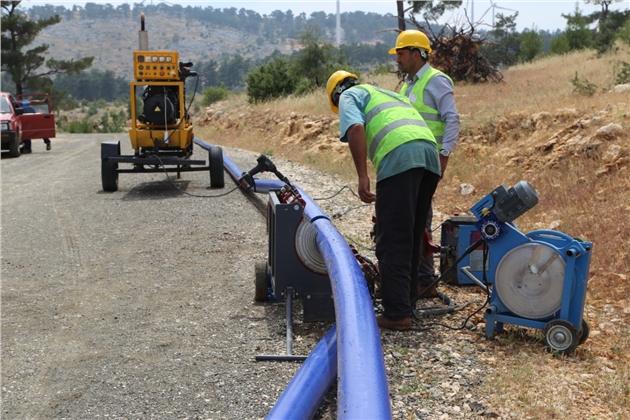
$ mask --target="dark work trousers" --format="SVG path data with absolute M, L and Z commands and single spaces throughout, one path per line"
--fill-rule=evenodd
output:
M 24 140 L 22 143 L 22 147 L 24 150 L 28 150 L 31 151 L 32 149 L 32 144 L 31 140 Z M 46 145 L 47 143 L 47 145 L 51 143 L 50 139 L 46 138 L 43 139 L 43 140 Z
M 422 255 L 420 257 L 420 264 L 419 268 L 418 281 L 419 285 L 424 286 L 429 286 L 436 278 L 435 265 L 435 261 L 433 255 L 426 257 Z M 429 233 L 429 237 L 433 240 L 432 233 L 432 225 L 433 211 L 431 205 L 427 214 L 426 223 L 425 227 Z
M 433 195 L 440 179 L 438 175 L 420 168 L 415 168 L 377 182 L 376 191 L 376 232 L 376 251 L 381 277 L 381 294 L 385 317 L 395 320 L 412 316 L 412 309 L 410 298 L 412 288 L 417 288 L 418 273 L 422 240 L 427 216 Z

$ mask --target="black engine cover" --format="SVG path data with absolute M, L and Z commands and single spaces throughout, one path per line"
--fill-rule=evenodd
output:
M 177 94 L 164 88 L 162 91 L 151 91 L 144 99 L 143 117 L 146 123 L 153 124 L 171 124 L 176 123 L 178 107 L 178 99 Z

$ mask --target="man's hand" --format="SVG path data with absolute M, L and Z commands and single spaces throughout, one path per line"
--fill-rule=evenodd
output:
M 443 179 L 448 162 L 449 157 L 445 156 L 444 156 L 440 154 L 439 157 L 441 168 L 441 176 Z
M 367 157 L 365 133 L 365 127 L 361 124 L 354 124 L 347 129 L 347 136 L 349 145 L 358 176 L 359 181 L 358 186 L 358 191 L 361 201 L 368 203 L 376 202 L 376 195 L 370 191 L 370 181 L 367 170 Z
M 376 194 L 370 191 L 370 180 L 368 176 L 359 177 L 358 189 L 358 193 L 360 198 L 362 202 L 367 203 L 372 203 L 376 201 Z

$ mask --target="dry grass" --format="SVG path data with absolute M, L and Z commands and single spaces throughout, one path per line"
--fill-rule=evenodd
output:
M 489 403 L 520 419 L 624 419 L 630 411 L 630 284 L 627 276 L 630 271 L 628 215 L 630 211 L 630 182 L 628 160 L 630 153 L 630 94 L 610 94 L 618 61 L 630 62 L 630 50 L 626 48 L 613 55 L 597 58 L 593 52 L 582 52 L 563 57 L 552 57 L 504 71 L 505 83 L 456 87 L 456 98 L 463 124 L 460 142 L 436 194 L 435 205 L 440 214 L 466 213 L 472 204 L 500 184 L 512 185 L 522 179 L 531 182 L 539 193 L 540 203 L 517 221 L 520 230 L 553 229 L 594 243 L 587 299 L 584 314 L 591 328 L 591 337 L 569 357 L 561 357 L 544 352 L 541 347 L 527 344 L 543 340 L 540 332 L 508 325 L 506 333 L 495 340 L 487 360 L 496 370 L 485 381 Z M 352 186 L 356 182 L 352 162 L 348 155 L 333 149 L 317 148 L 318 143 L 335 141 L 338 130 L 335 116 L 329 111 L 325 93 L 321 90 L 307 96 L 251 106 L 240 95 L 214 107 L 213 111 L 223 109 L 234 118 L 223 116 L 196 130 L 197 136 L 225 144 L 294 160 L 338 175 Z M 293 141 L 300 133 L 287 135 L 291 119 L 323 121 L 324 128 L 312 137 Z M 594 153 L 587 153 L 587 148 L 570 146 L 585 141 L 595 142 L 593 135 L 598 128 L 613 123 L 624 129 L 615 136 L 602 138 Z M 576 95 L 572 81 L 576 72 L 598 86 L 595 96 Z M 363 81 L 374 82 L 383 88 L 394 89 L 398 82 L 393 76 L 365 77 Z M 459 186 L 465 182 L 475 187 L 473 196 L 461 196 Z M 610 163 L 606 155 L 618 147 L 622 158 Z M 534 115 L 550 113 L 536 125 Z
M 532 63 L 511 68 L 503 74 L 505 83 L 493 84 L 459 86 L 457 90 L 457 105 L 462 117 L 465 129 L 473 129 L 503 116 L 515 113 L 523 113 L 529 115 L 544 111 L 551 112 L 558 109 L 575 108 L 586 110 L 602 110 L 608 105 L 610 97 L 602 93 L 608 92 L 615 84 L 616 74 L 619 70 L 619 61 L 630 62 L 630 48 L 621 46 L 618 52 L 599 58 L 591 51 L 584 51 L 565 56 L 554 56 L 543 58 Z M 577 72 L 580 79 L 585 79 L 597 85 L 599 94 L 592 96 L 580 96 L 573 93 L 575 87 L 572 82 Z M 625 103 L 629 102 L 626 96 Z

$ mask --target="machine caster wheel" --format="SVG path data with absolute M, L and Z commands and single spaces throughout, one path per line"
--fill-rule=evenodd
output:
M 582 322 L 580 330 L 578 332 L 578 345 L 580 345 L 584 343 L 587 339 L 590 333 L 590 327 L 586 320 L 582 319 Z
M 265 301 L 269 299 L 269 289 L 268 291 L 269 283 L 268 277 L 267 262 L 263 263 L 255 263 L 255 292 L 254 299 L 257 301 Z
M 120 142 L 104 142 L 101 144 L 102 174 L 102 186 L 104 191 L 109 192 L 114 192 L 118 190 L 118 162 L 111 162 L 108 157 L 120 156 Z
M 558 320 L 553 320 L 546 324 L 543 331 L 546 340 L 547 346 L 550 351 L 555 351 L 565 355 L 572 353 L 577 347 L 579 343 L 578 332 L 574 326 L 568 321 L 557 319 Z
M 209 164 L 210 184 L 212 188 L 223 188 L 225 184 L 224 179 L 224 175 L 223 158 L 222 149 L 217 146 L 212 146 L 209 150 Z

